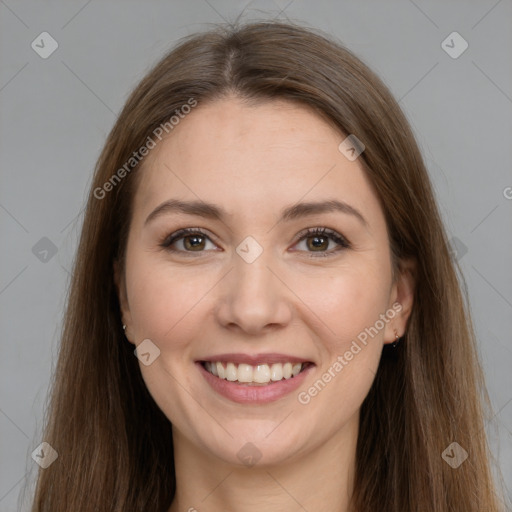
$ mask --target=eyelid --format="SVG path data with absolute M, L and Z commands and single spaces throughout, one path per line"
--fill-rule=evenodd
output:
M 333 229 L 325 227 L 314 227 L 312 228 L 307 228 L 298 233 L 297 240 L 294 245 L 296 245 L 307 238 L 315 236 L 323 236 L 333 241 L 338 245 L 335 249 L 327 251 L 295 251 L 298 252 L 305 252 L 308 257 L 316 258 L 319 257 L 327 257 L 335 255 L 344 250 L 352 248 L 352 244 L 344 235 Z
M 307 228 L 299 232 L 296 236 L 296 240 L 292 247 L 296 245 L 300 242 L 309 237 L 315 236 L 324 236 L 334 241 L 338 246 L 336 249 L 328 251 L 293 251 L 296 252 L 305 252 L 311 257 L 318 257 L 314 255 L 328 256 L 336 253 L 343 249 L 351 248 L 351 244 L 345 236 L 330 228 L 317 226 L 319 227 Z M 201 228 L 182 228 L 166 236 L 159 244 L 164 249 L 171 252 L 194 256 L 196 252 L 203 253 L 208 251 L 187 251 L 172 249 L 170 248 L 171 244 L 188 236 L 198 234 L 202 235 L 213 243 L 218 244 L 214 241 L 216 237 L 211 235 Z
M 330 236 L 341 239 L 343 241 L 348 245 L 350 245 L 348 240 L 345 236 L 333 229 L 325 227 L 317 226 L 319 227 L 307 228 L 303 230 L 297 234 L 297 241 L 301 241 L 304 238 L 308 236 L 321 235 Z
M 194 227 L 190 228 L 185 228 L 179 229 L 164 237 L 162 241 L 158 245 L 162 247 L 167 250 L 172 252 L 187 253 L 192 253 L 195 251 L 181 251 L 170 249 L 170 245 L 179 240 L 187 236 L 191 236 L 195 234 L 199 234 L 204 236 L 204 237 L 217 244 L 215 241 L 216 237 L 210 234 L 203 229 L 198 227 Z M 203 250 L 198 252 L 204 252 Z

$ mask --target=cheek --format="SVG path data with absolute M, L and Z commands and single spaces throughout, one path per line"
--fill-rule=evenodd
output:
M 366 267 L 366 272 L 352 271 L 341 272 L 324 279 L 315 279 L 314 282 L 323 286 L 316 288 L 305 285 L 301 292 L 304 301 L 321 321 L 315 324 L 315 339 L 320 353 L 322 353 L 321 366 L 307 386 L 299 390 L 298 401 L 303 411 L 315 420 L 316 428 L 329 430 L 333 436 L 335 431 L 357 412 L 368 393 L 375 377 L 380 360 L 384 330 L 370 331 L 379 320 L 381 314 L 385 313 L 389 294 L 389 282 L 384 276 L 388 275 L 375 268 Z M 327 410 L 331 420 L 328 424 L 322 424 Z M 309 313 L 310 319 L 314 315 Z
M 384 265 L 376 264 L 357 265 L 347 266 L 328 273 L 310 275 L 295 281 L 297 294 L 310 311 L 310 316 L 314 315 L 321 321 L 317 323 L 323 334 L 323 340 L 329 340 L 329 351 L 345 351 L 345 345 L 374 324 L 385 311 L 389 300 L 390 276 Z
M 209 282 L 208 276 L 198 276 L 196 271 L 190 268 L 176 270 L 168 265 L 153 261 L 149 265 L 149 259 L 133 259 L 131 269 L 131 273 L 127 273 L 128 293 L 130 304 L 130 310 L 135 333 L 138 339 L 149 338 L 159 345 L 166 345 L 166 340 L 173 338 L 174 342 L 173 347 L 165 347 L 174 349 L 180 347 L 179 338 L 187 339 L 183 332 L 187 325 L 187 321 L 194 316 L 194 311 L 213 284 Z

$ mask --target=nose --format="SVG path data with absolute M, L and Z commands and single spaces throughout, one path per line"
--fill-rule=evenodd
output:
M 236 255 L 233 263 L 234 267 L 219 284 L 219 291 L 220 295 L 217 305 L 216 314 L 217 320 L 223 327 L 243 332 L 252 335 L 263 334 L 267 331 L 281 328 L 287 325 L 292 317 L 292 293 L 282 281 L 286 282 L 275 269 L 265 251 L 255 261 L 248 263 Z

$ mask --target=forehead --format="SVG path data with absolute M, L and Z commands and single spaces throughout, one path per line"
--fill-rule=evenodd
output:
M 263 209 L 273 216 L 284 205 L 293 204 L 302 199 L 312 201 L 335 196 L 342 200 L 346 200 L 373 215 L 381 214 L 377 197 L 359 161 L 349 161 L 337 148 L 346 137 L 309 108 L 286 101 L 271 101 L 250 105 L 235 97 L 199 105 L 179 122 L 173 130 L 148 156 L 141 170 L 140 182 L 135 198 L 135 212 L 149 209 L 172 197 L 204 200 L 220 204 L 229 212 L 233 211 L 240 215 L 251 215 Z

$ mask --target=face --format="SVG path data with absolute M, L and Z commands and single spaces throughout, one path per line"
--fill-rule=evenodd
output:
M 197 106 L 147 157 L 135 196 L 124 273 L 115 268 L 127 338 L 139 348 L 141 373 L 152 397 L 173 424 L 174 433 L 202 452 L 230 464 L 242 464 L 245 456 L 261 457 L 260 464 L 276 464 L 305 455 L 358 421 L 358 412 L 376 374 L 383 344 L 404 333 L 410 308 L 411 284 L 404 275 L 393 282 L 388 234 L 382 209 L 358 159 L 351 161 L 337 148 L 345 137 L 307 108 L 279 100 L 249 107 L 236 97 Z

